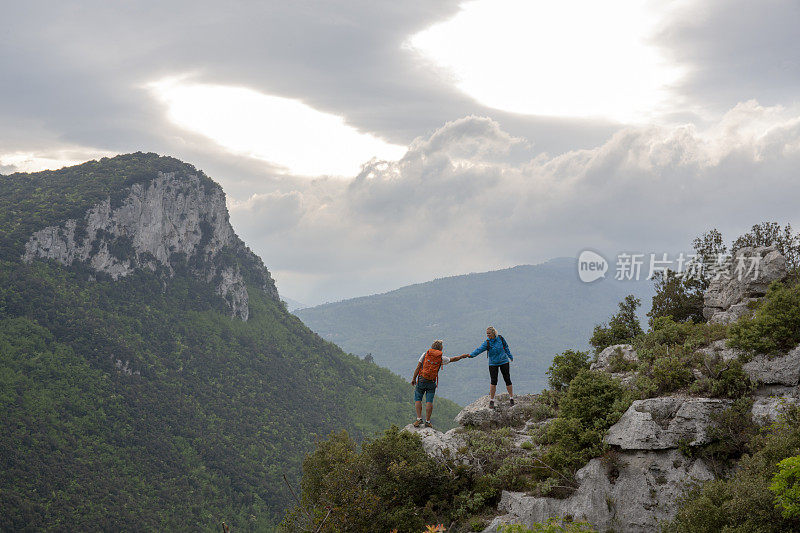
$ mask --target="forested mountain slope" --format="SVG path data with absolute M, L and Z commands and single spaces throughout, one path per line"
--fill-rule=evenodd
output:
M 0 482 L 0 530 L 212 530 L 224 519 L 235 531 L 264 530 L 276 523 L 290 499 L 281 475 L 296 483 L 304 454 L 313 447 L 315 436 L 344 428 L 357 439 L 413 417 L 409 384 L 386 370 L 352 356 L 313 333 L 283 307 L 268 270 L 232 231 L 221 187 L 195 168 L 172 158 L 136 153 L 46 172 L 0 176 Z M 457 411 L 456 405 L 441 400 L 433 419 L 446 429 Z
M 295 312 L 311 329 L 350 352 L 362 355 L 371 353 L 377 363 L 403 375 L 410 374 L 420 353 L 436 338 L 445 339 L 445 354 L 453 355 L 473 351 L 484 339 L 487 325 L 494 325 L 506 338 L 515 357 L 512 367 L 512 379 L 518 392 L 537 392 L 546 386 L 546 371 L 555 355 L 567 348 L 587 347 L 593 327 L 615 311 L 620 300 L 629 293 L 640 296 L 645 308 L 649 308 L 652 283 L 644 280 L 619 282 L 607 279 L 588 284 L 579 281 L 574 258 L 558 258 L 539 265 L 526 265 L 503 270 L 444 278 L 401 288 L 387 293 L 352 299 L 299 310 Z M 462 404 L 467 404 L 486 393 L 489 380 L 486 359 L 483 355 L 478 358 L 460 362 L 445 368 L 440 381 L 441 394 Z

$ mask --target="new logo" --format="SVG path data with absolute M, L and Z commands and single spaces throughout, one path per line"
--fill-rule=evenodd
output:
M 599 254 L 590 250 L 585 250 L 580 253 L 578 260 L 578 273 L 579 277 L 582 282 L 589 283 L 604 277 L 608 269 L 608 262 Z

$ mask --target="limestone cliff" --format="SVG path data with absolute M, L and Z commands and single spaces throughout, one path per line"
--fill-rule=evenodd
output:
M 126 197 L 115 206 L 109 198 L 93 206 L 82 218 L 65 220 L 60 224 L 44 228 L 34 233 L 25 244 L 23 260 L 29 262 L 38 258 L 55 260 L 67 266 L 80 261 L 96 272 L 108 275 L 115 280 L 130 275 L 136 268 L 146 268 L 172 277 L 179 265 L 185 265 L 192 274 L 214 285 L 215 290 L 226 302 L 232 315 L 246 321 L 249 315 L 247 282 L 253 284 L 277 300 L 278 294 L 271 276 L 258 257 L 253 254 L 236 235 L 230 224 L 225 195 L 221 188 L 206 178 L 186 172 L 159 173 L 152 181 L 132 184 Z

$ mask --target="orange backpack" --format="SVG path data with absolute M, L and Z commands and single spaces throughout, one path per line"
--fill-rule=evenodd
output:
M 419 375 L 429 381 L 438 381 L 438 372 L 442 365 L 442 351 L 433 349 L 429 349 L 425 354 L 423 361 L 423 367 Z

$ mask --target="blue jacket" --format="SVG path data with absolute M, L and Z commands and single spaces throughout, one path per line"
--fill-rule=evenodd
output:
M 499 366 L 509 362 L 509 360 L 513 360 L 513 356 L 508 348 L 504 347 L 499 335 L 493 339 L 487 338 L 483 343 L 470 354 L 470 358 L 473 358 L 482 352 L 487 351 L 489 362 L 489 366 Z

